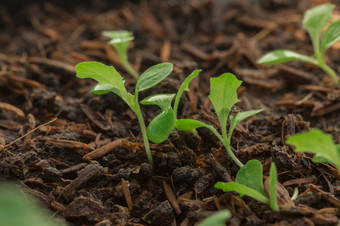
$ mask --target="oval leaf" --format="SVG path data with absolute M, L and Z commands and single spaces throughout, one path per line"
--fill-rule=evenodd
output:
M 176 120 L 175 128 L 181 131 L 191 131 L 191 130 L 203 127 L 207 127 L 208 125 L 204 123 L 197 120 L 189 119 L 180 119 Z
M 236 78 L 236 76 L 230 73 L 225 73 L 220 76 L 216 78 L 211 78 L 210 81 L 211 82 L 209 98 L 213 105 L 220 122 L 222 128 L 225 124 L 226 126 L 226 121 L 232 106 L 240 100 L 237 97 L 237 90 L 239 86 L 240 86 L 242 82 Z
M 242 184 L 255 190 L 264 196 L 266 196 L 266 193 L 264 189 L 263 182 L 263 173 L 262 166 L 259 160 L 254 159 L 249 161 L 238 171 L 235 181 L 237 183 Z M 241 197 L 242 196 L 247 194 L 242 194 L 240 193 Z
M 153 95 L 146 98 L 139 102 L 144 105 L 156 105 L 160 107 L 163 111 L 167 109 L 167 108 L 171 108 L 171 103 L 175 95 L 176 94 L 155 94 L 157 95 Z
M 312 40 L 314 48 L 317 48 L 319 45 L 320 35 L 323 28 L 324 28 L 331 16 L 331 13 L 334 7 L 334 5 L 330 4 L 322 4 L 306 11 L 302 22 L 304 27 L 308 32 Z
M 279 210 L 279 207 L 277 203 L 277 172 L 276 167 L 274 162 L 271 163 L 269 178 L 269 196 L 270 198 L 269 203 L 272 210 L 277 211 Z
M 271 65 L 283 63 L 288 62 L 294 60 L 298 60 L 307 62 L 312 63 L 314 63 L 315 60 L 314 59 L 298 53 L 294 51 L 288 50 L 274 50 L 265 54 L 259 59 L 257 61 L 258 64 L 264 64 Z
M 170 108 L 158 115 L 151 121 L 147 128 L 147 135 L 150 141 L 154 143 L 160 143 L 166 140 L 172 131 L 174 127 L 175 121 L 174 113 L 172 109 Z
M 111 41 L 110 39 L 109 44 L 114 44 L 128 42 L 132 41 L 134 38 L 133 33 L 129 31 L 123 30 L 117 30 L 115 31 L 103 31 L 102 34 L 106 37 L 111 38 Z
M 324 51 L 329 48 L 333 45 L 340 40 L 340 20 L 338 20 L 332 23 L 331 23 L 323 34 L 321 41 L 321 47 L 323 51 Z
M 244 185 L 236 183 L 237 182 L 226 182 L 228 183 L 221 182 L 217 182 L 214 187 L 223 190 L 224 192 L 228 192 L 232 191 L 236 192 L 240 194 L 244 194 L 257 200 L 264 203 L 268 203 L 269 202 L 268 198 L 262 195 L 262 194 L 255 190 Z
M 295 145 L 295 152 L 307 152 L 316 154 L 320 157 L 322 157 L 332 163 L 335 164 L 338 169 L 340 169 L 340 154 L 337 150 L 337 146 L 335 145 L 331 135 L 325 133 L 317 129 L 313 129 L 308 132 L 297 134 L 288 138 L 286 142 L 288 144 Z
M 223 211 L 218 211 L 218 212 L 206 218 L 200 223 L 199 222 L 199 226 L 225 226 L 226 220 L 230 218 L 232 216 L 229 210 L 221 210 Z
M 232 133 L 237 125 L 238 124 L 243 120 L 249 117 L 259 113 L 263 111 L 263 109 L 258 109 L 260 110 L 251 110 L 243 112 L 236 113 L 235 115 L 231 115 L 230 117 L 231 121 L 230 122 L 230 126 L 229 131 Z
M 162 63 L 153 66 L 148 69 L 144 72 L 143 73 L 138 80 L 136 85 L 135 92 L 137 93 L 140 91 L 142 91 L 152 87 L 158 84 L 159 83 L 170 74 L 173 69 L 173 65 L 170 63 Z

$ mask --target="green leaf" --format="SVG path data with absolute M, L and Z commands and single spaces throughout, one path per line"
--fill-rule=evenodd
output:
M 237 97 L 237 90 L 239 86 L 240 86 L 242 82 L 236 78 L 236 76 L 230 73 L 225 73 L 220 76 L 216 78 L 211 78 L 210 81 L 211 82 L 209 98 L 213 105 L 217 115 L 220 121 L 221 127 L 225 127 L 227 118 L 231 109 L 233 105 L 239 101 Z
M 223 190 L 224 192 L 228 192 L 233 191 L 237 192 L 240 194 L 244 194 L 257 200 L 264 203 L 268 203 L 269 201 L 267 197 L 263 195 L 259 192 L 254 189 L 251 188 L 241 184 L 239 184 L 235 182 L 226 182 L 228 183 L 222 182 L 217 182 L 214 187 Z
M 163 111 L 167 109 L 167 108 L 171 108 L 171 104 L 173 99 L 175 95 L 176 94 L 155 94 L 157 95 L 153 95 L 146 98 L 139 102 L 144 105 L 156 105 L 160 107 Z
M 308 132 L 297 134 L 288 138 L 286 142 L 288 144 L 295 145 L 295 152 L 307 152 L 317 154 L 316 160 L 320 160 L 319 156 L 324 158 L 322 159 L 327 159 L 331 163 L 333 163 L 340 171 L 340 152 L 338 146 L 335 145 L 331 135 L 325 133 L 317 129 L 313 129 Z
M 163 111 L 153 119 L 150 123 L 147 128 L 147 135 L 150 141 L 154 143 L 160 143 L 166 140 L 171 133 L 174 127 L 175 122 L 175 118 L 174 113 L 172 108 L 168 108 L 167 110 Z
M 176 121 L 175 128 L 181 131 L 191 131 L 191 130 L 203 127 L 208 127 L 210 126 L 200 121 L 191 119 L 179 119 L 177 120 Z
M 323 34 L 321 40 L 321 48 L 323 52 L 330 47 L 340 40 L 340 20 L 337 20 L 329 25 L 325 32 Z
M 315 63 L 315 60 L 312 58 L 298 53 L 294 51 L 281 49 L 279 50 L 274 50 L 269 52 L 265 54 L 259 59 L 257 61 L 258 64 L 262 64 L 271 65 L 283 63 L 288 62 L 294 60 L 298 60 L 311 63 Z
M 173 65 L 170 63 L 161 63 L 151 67 L 145 71 L 143 73 L 138 80 L 135 88 L 135 92 L 137 93 L 152 87 L 158 84 L 159 83 L 169 75 L 173 69 Z
M 269 195 L 270 199 L 269 201 L 271 209 L 275 211 L 279 211 L 279 207 L 277 203 L 277 172 L 276 167 L 274 162 L 271 163 L 269 178 Z
M 133 40 L 134 39 L 133 34 L 132 32 L 124 30 L 117 30 L 115 31 L 103 31 L 102 34 L 106 37 L 111 38 L 111 41 L 110 39 L 109 44 L 113 44 L 129 42 Z
M 76 72 L 76 76 L 80 78 L 91 78 L 97 81 L 99 83 L 91 91 L 98 94 L 103 94 L 109 92 L 113 92 L 122 98 L 126 102 L 130 105 L 129 99 L 130 99 L 127 91 L 124 85 L 124 81 L 120 75 L 113 66 L 107 66 L 104 64 L 97 62 L 83 62 L 75 65 Z
M 238 172 L 236 176 L 235 182 L 246 186 L 255 190 L 264 196 L 266 196 L 266 193 L 264 189 L 263 183 L 263 179 L 262 166 L 259 160 L 254 159 L 249 161 L 238 171 Z M 241 196 L 246 195 L 239 192 Z
M 200 226 L 225 226 L 225 221 L 230 218 L 232 216 L 229 210 L 221 210 L 223 211 L 218 211 L 218 212 L 204 219 L 199 225 Z
M 334 5 L 330 4 L 324 4 L 315 7 L 306 11 L 302 22 L 304 27 L 308 32 L 312 40 L 313 45 L 315 50 L 319 51 L 319 45 L 320 35 L 323 28 L 324 28 L 331 16 L 331 13 L 334 7 Z
M 263 111 L 263 109 L 258 109 L 260 110 L 253 110 L 242 112 L 236 113 L 235 115 L 231 115 L 230 118 L 231 119 L 230 124 L 229 132 L 231 136 L 231 134 L 234 130 L 237 125 L 238 124 L 243 120 L 249 117 L 259 113 Z
M 174 110 L 176 115 L 177 115 L 177 111 L 180 99 L 184 91 L 189 91 L 189 89 L 188 87 L 191 81 L 203 70 L 200 69 L 198 69 L 194 71 L 184 80 L 177 93 L 174 105 Z

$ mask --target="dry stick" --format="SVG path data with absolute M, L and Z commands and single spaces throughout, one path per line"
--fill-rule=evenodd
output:
M 128 210 L 131 211 L 133 210 L 133 205 L 131 196 L 130 191 L 128 187 L 129 182 L 122 178 L 121 180 L 122 186 L 122 191 L 125 199 L 128 206 Z
M 90 152 L 83 156 L 82 160 L 89 160 L 99 158 L 105 155 L 114 150 L 120 146 L 121 146 L 123 142 L 127 140 L 127 138 L 120 138 L 122 139 L 118 139 L 111 142 L 102 147 L 99 148 L 94 151 Z
M 40 128 L 49 124 L 57 120 L 57 118 L 55 118 L 39 126 L 34 129 L 33 129 L 24 135 L 18 138 L 10 143 L 6 145 L 1 147 L 0 145 L 0 151 L 7 147 L 12 145 L 20 140 L 25 137 L 32 133 Z
M 169 185 L 163 180 L 162 181 L 163 187 L 167 198 L 170 204 L 178 215 L 182 213 L 181 209 L 180 208 L 179 204 L 176 198 L 174 193 Z

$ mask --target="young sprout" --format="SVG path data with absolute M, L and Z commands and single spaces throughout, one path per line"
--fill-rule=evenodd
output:
M 303 133 L 297 134 L 292 136 L 287 139 L 286 143 L 295 146 L 295 152 L 307 152 L 315 154 L 313 158 L 313 162 L 322 163 L 330 163 L 335 165 L 340 172 L 340 144 L 335 144 L 333 140 L 331 135 L 325 133 L 317 129 L 311 129 L 310 131 Z
M 260 58 L 257 62 L 260 64 L 266 64 L 271 65 L 288 62 L 288 61 L 297 60 L 306 62 L 311 63 L 319 67 L 325 71 L 333 80 L 336 85 L 340 84 L 339 83 L 339 79 L 335 71 L 326 64 L 325 59 L 325 51 L 333 45 L 340 40 L 340 20 L 335 21 L 329 25 L 322 35 L 321 34 L 323 29 L 326 25 L 328 21 L 331 17 L 331 13 L 335 5 L 327 4 L 323 4 L 311 9 L 307 10 L 304 15 L 303 22 L 302 20 L 303 26 L 307 31 L 312 41 L 314 52 L 314 57 L 305 56 L 294 51 L 281 49 L 282 50 L 275 50 L 267 53 Z
M 229 210 L 221 210 L 206 218 L 200 223 L 199 222 L 198 226 L 225 226 L 226 220 L 231 218 L 232 215 Z
M 239 160 L 234 154 L 231 149 L 230 144 L 232 135 L 234 130 L 238 123 L 247 118 L 261 112 L 264 109 L 247 111 L 243 112 L 239 112 L 234 115 L 230 115 L 230 111 L 235 103 L 239 102 L 239 99 L 237 97 L 237 90 L 242 82 L 236 78 L 234 74 L 229 73 L 225 73 L 220 76 L 216 78 L 211 78 L 210 81 L 211 82 L 209 98 L 212 103 L 219 120 L 221 127 L 221 134 L 212 126 L 197 120 L 189 119 L 180 119 L 176 120 L 175 124 L 175 128 L 182 131 L 191 131 L 198 128 L 203 127 L 208 129 L 219 139 L 226 149 L 231 158 L 236 162 L 239 167 L 243 167 L 243 164 Z M 228 116 L 230 120 L 229 129 L 227 132 L 227 124 Z M 176 100 L 175 105 L 176 107 Z
M 115 69 L 113 66 L 107 66 L 101 63 L 97 62 L 83 62 L 78 64 L 75 68 L 77 73 L 76 76 L 80 78 L 91 78 L 97 81 L 99 83 L 92 88 L 92 93 L 97 94 L 105 94 L 109 92 L 112 92 L 116 94 L 126 102 L 131 109 L 136 115 L 141 129 L 147 157 L 150 164 L 153 165 L 153 161 L 149 145 L 145 123 L 142 114 L 139 103 L 138 96 L 138 92 L 146 90 L 158 84 L 170 74 L 174 66 L 170 63 L 164 63 L 158 64 L 153 66 L 148 69 L 139 77 L 135 86 L 135 93 L 133 94 L 128 93 L 124 85 L 124 81 L 119 73 Z
M 127 52 L 129 44 L 134 38 L 133 33 L 128 31 L 122 30 L 118 30 L 116 31 L 103 31 L 102 34 L 106 37 L 111 38 L 111 39 L 108 43 L 113 45 L 115 48 L 117 52 L 121 62 L 126 71 L 136 79 L 138 79 L 139 75 L 131 65 L 128 60 Z
M 157 94 L 146 98 L 139 103 L 146 105 L 155 105 L 159 106 L 163 111 L 153 119 L 149 124 L 147 128 L 147 133 L 149 140 L 155 143 L 160 143 L 166 140 L 170 134 L 173 130 L 177 121 L 177 111 L 180 99 L 184 91 L 188 90 L 189 83 L 202 71 L 200 70 L 196 70 L 184 80 L 176 95 L 174 106 L 172 109 L 172 101 L 175 95 L 176 94 Z
M 275 163 L 271 163 L 269 178 L 269 194 L 266 193 L 264 188 L 263 181 L 263 172 L 261 163 L 258 160 L 254 159 L 247 162 L 237 173 L 235 182 L 216 182 L 215 187 L 224 191 L 224 192 L 228 192 L 233 191 L 239 193 L 242 198 L 245 195 L 249 196 L 259 201 L 270 205 L 271 209 L 277 211 L 280 209 L 277 203 L 276 192 L 277 194 L 277 172 L 276 168 Z

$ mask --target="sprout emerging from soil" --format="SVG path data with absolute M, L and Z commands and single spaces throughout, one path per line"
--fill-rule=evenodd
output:
M 314 52 L 314 56 L 312 57 L 307 56 L 303 55 L 291 50 L 283 50 L 285 49 L 271 51 L 262 56 L 257 62 L 260 64 L 264 64 L 271 65 L 288 62 L 294 60 L 302 61 L 314 64 L 324 70 L 333 80 L 336 85 L 339 85 L 339 79 L 335 71 L 326 64 L 325 57 L 325 51 L 333 45 L 340 40 L 340 20 L 335 21 L 331 23 L 323 33 L 321 36 L 321 34 L 323 29 L 326 25 L 328 21 L 331 17 L 331 13 L 334 8 L 334 5 L 328 4 L 321 5 L 306 11 L 302 22 L 304 27 L 307 31 L 312 41 Z

